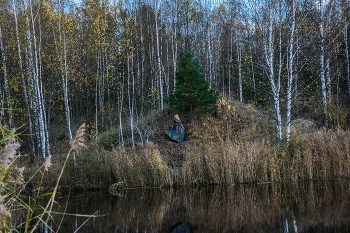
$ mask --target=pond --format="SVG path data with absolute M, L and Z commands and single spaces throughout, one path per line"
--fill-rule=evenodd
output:
M 244 184 L 232 186 L 216 186 L 201 188 L 155 189 L 132 190 L 122 191 L 115 197 L 101 192 L 72 193 L 56 200 L 55 211 L 68 213 L 64 216 L 58 214 L 54 214 L 54 220 L 49 222 L 49 226 L 56 232 L 69 233 L 74 232 L 89 233 L 146 232 L 175 232 L 176 226 L 180 226 L 177 232 L 185 232 L 180 229 L 187 229 L 187 232 L 268 232 L 294 233 L 299 232 L 321 233 L 326 232 L 350 232 L 350 180 L 334 180 L 330 181 L 321 181 L 290 183 Z M 42 227 L 36 230 L 36 233 L 51 232 L 47 227 Z M 82 215 L 94 215 L 99 215 L 91 218 Z

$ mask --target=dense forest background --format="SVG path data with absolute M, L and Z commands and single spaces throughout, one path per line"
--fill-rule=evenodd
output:
M 151 132 L 140 120 L 152 112 L 166 109 L 166 98 L 173 93 L 182 55 L 190 49 L 203 67 L 206 79 L 219 90 L 224 98 L 252 104 L 271 114 L 275 122 L 277 139 L 281 142 L 289 142 L 293 119 L 300 117 L 312 119 L 320 126 L 346 128 L 349 123 L 350 70 L 349 43 L 350 2 L 346 0 L 201 0 L 83 0 L 79 3 L 68 0 L 0 0 L 0 105 L 1 124 L 10 128 L 18 128 L 25 136 L 23 144 L 33 156 L 50 157 L 51 135 L 61 133 L 61 139 L 72 139 L 72 132 L 83 122 L 87 123 L 91 141 L 97 143 L 100 133 L 111 127 L 117 127 L 119 145 L 136 143 L 143 138 L 147 138 Z

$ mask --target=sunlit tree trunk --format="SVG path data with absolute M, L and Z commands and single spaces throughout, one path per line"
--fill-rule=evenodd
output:
M 44 96 L 42 71 L 43 69 L 42 63 L 42 59 L 41 55 L 42 53 L 41 49 L 42 41 L 42 35 L 40 17 L 38 22 L 39 26 L 39 33 L 38 52 L 38 70 L 39 76 L 41 102 L 41 106 L 43 118 L 43 126 L 45 137 L 45 142 L 46 158 L 51 157 L 50 151 L 49 134 L 49 130 L 47 116 L 45 106 L 45 100 Z
M 42 94 L 41 74 L 40 69 L 40 42 L 38 45 L 37 39 L 35 33 L 35 22 L 32 7 L 30 0 L 29 7 L 26 3 L 26 9 L 28 9 L 30 14 L 26 19 L 27 26 L 27 30 L 26 34 L 28 46 L 27 51 L 28 72 L 30 81 L 29 81 L 32 92 L 31 101 L 31 107 L 33 111 L 33 116 L 36 120 L 38 145 L 41 150 L 42 156 L 43 158 L 50 157 L 49 147 L 47 135 L 48 135 L 47 128 L 45 120 L 44 106 L 44 102 Z
M 2 60 L 3 80 L 3 90 L 0 89 L 1 106 L 0 107 L 1 116 L 1 120 L 3 120 L 2 124 L 7 124 L 9 128 L 12 128 L 12 112 L 11 114 L 12 109 L 10 101 L 10 96 L 8 80 L 8 76 L 6 60 L 6 54 L 3 42 L 2 30 L 0 24 L 0 51 L 2 56 Z M 8 119 L 6 119 L 5 114 L 5 112 L 9 112 L 8 113 Z M 5 110 L 4 108 L 6 108 L 6 111 Z
M 213 56 L 212 53 L 211 36 L 211 28 L 210 23 L 208 18 L 207 27 L 207 47 L 208 45 L 207 54 L 207 60 L 209 75 L 208 79 L 211 84 L 213 82 L 212 65 Z M 208 15 L 207 17 L 209 17 Z
M 2 57 L 2 67 L 1 67 L 3 71 L 4 86 L 7 79 L 6 59 L 3 43 L 2 28 L 0 24 L 0 53 Z M 0 120 L 2 125 L 6 124 L 5 121 L 5 116 L 4 106 L 5 102 L 4 98 L 5 94 L 5 87 L 0 87 Z
M 281 82 L 279 74 L 276 76 L 274 70 L 274 65 L 275 67 L 274 60 L 274 23 L 276 19 L 276 15 L 273 13 L 274 9 L 270 8 L 268 14 L 269 14 L 268 23 L 267 34 L 267 38 L 265 38 L 264 47 L 264 54 L 267 67 L 268 71 L 268 77 L 270 84 L 273 96 L 274 107 L 275 111 L 276 131 L 277 140 L 282 143 L 282 123 L 280 105 L 280 92 Z
M 229 49 L 228 70 L 228 99 L 231 99 L 231 79 L 233 79 L 233 47 L 233 28 L 230 28 L 230 42 Z
M 331 81 L 331 76 L 330 59 L 328 54 L 326 61 L 325 66 L 326 84 L 326 87 L 328 99 L 329 98 L 332 96 Z
M 282 64 L 281 51 L 282 53 L 281 44 L 281 33 L 279 36 L 279 62 L 277 65 L 278 73 L 275 72 L 276 67 L 275 48 L 276 31 L 277 27 L 281 22 L 281 13 L 278 9 L 279 4 L 282 4 L 278 1 L 274 1 L 270 0 L 264 5 L 260 5 L 255 1 L 251 3 L 247 3 L 248 8 L 252 11 L 254 20 L 254 22 L 258 28 L 261 34 L 262 52 L 263 64 L 260 65 L 264 68 L 268 78 L 272 94 L 275 116 L 276 137 L 278 142 L 282 144 L 282 128 L 281 101 L 280 93 L 281 87 L 281 78 Z
M 172 56 L 173 74 L 173 90 L 175 90 L 176 82 L 177 63 L 178 47 L 177 35 L 178 21 L 178 14 L 177 10 L 178 6 L 177 1 L 174 2 L 175 5 L 172 4 L 171 6 L 172 6 L 171 12 L 173 13 L 172 22 L 172 26 L 171 24 L 172 30 L 171 34 Z
M 348 33 L 348 27 L 350 26 L 346 25 L 345 28 L 344 35 L 345 43 L 345 47 L 346 63 L 346 74 L 348 86 L 348 94 L 350 98 L 350 65 L 349 50 Z
M 242 75 L 242 47 L 240 39 L 240 35 L 238 35 L 237 36 L 238 32 L 236 32 L 236 37 L 237 48 L 237 52 L 238 70 L 238 74 L 239 92 L 239 99 L 242 104 L 243 101 L 243 92 Z M 237 31 L 240 29 L 236 29 Z
M 30 103 L 27 92 L 27 85 L 25 81 L 25 80 L 22 57 L 21 52 L 22 52 L 19 37 L 17 14 L 15 0 L 13 0 L 13 11 L 15 23 L 16 38 L 17 46 L 19 69 L 21 73 L 21 81 L 23 89 L 23 93 L 25 98 L 24 103 L 25 101 L 28 116 L 29 132 L 29 139 L 30 157 L 34 157 L 36 152 L 35 149 L 34 136 L 33 125 L 32 116 L 30 108 Z
M 293 69 L 294 71 L 294 60 L 295 54 L 294 47 L 295 27 L 296 4 L 296 0 L 293 0 L 292 5 L 291 27 L 289 42 L 288 66 L 288 74 L 287 87 L 287 91 L 286 110 L 287 108 L 286 117 L 286 142 L 289 143 L 290 139 L 291 118 L 292 98 L 294 76 L 294 74 Z
M 249 45 L 250 61 L 251 76 L 253 85 L 254 95 L 255 97 L 256 95 L 256 89 L 255 74 L 254 64 L 253 59 L 252 47 L 253 46 Z
M 157 66 L 157 74 L 159 86 L 160 109 L 163 110 L 164 108 L 164 97 L 163 84 L 164 86 L 163 77 L 163 72 L 161 60 L 160 49 L 160 43 L 158 23 L 158 0 L 154 0 L 154 8 L 155 26 L 156 46 Z M 159 9 L 161 9 L 160 6 Z
M 119 127 L 119 141 L 121 145 L 124 145 L 123 125 L 122 116 L 123 109 L 124 95 L 124 86 L 125 74 L 125 70 L 123 66 L 122 69 L 120 76 L 121 78 L 121 82 L 118 87 L 118 109 Z
M 319 65 L 319 75 L 321 86 L 321 92 L 323 107 L 323 116 L 324 124 L 327 128 L 328 125 L 327 114 L 328 116 L 327 95 L 326 79 L 325 68 L 325 42 L 324 23 L 324 19 L 325 9 L 324 2 L 323 0 L 319 0 L 317 4 L 318 4 L 318 7 L 320 16 L 319 27 L 320 44 Z
M 100 77 L 101 55 L 100 50 L 99 52 L 98 50 L 96 59 L 97 63 L 96 75 L 95 84 L 95 144 L 97 145 L 98 138 L 99 134 L 99 120 L 98 116 L 99 110 L 99 100 L 100 96 L 99 92 L 100 84 Z
M 72 135 L 71 126 L 71 119 L 70 108 L 68 90 L 68 75 L 67 56 L 66 41 L 64 36 L 63 45 L 64 43 L 64 71 L 65 75 L 62 76 L 62 85 L 64 96 L 64 100 L 65 112 L 67 128 L 69 140 L 71 140 L 73 139 Z
M 59 43 L 57 47 L 58 57 L 59 55 L 60 68 L 62 85 L 63 97 L 64 106 L 66 122 L 67 131 L 70 142 L 73 138 L 71 128 L 71 122 L 68 92 L 68 73 L 67 60 L 66 41 L 65 34 L 62 30 L 61 25 L 62 16 L 61 13 L 63 10 L 61 4 L 63 3 L 59 0 L 58 4 L 59 6 L 59 11 L 60 13 L 58 19 L 58 27 Z
M 65 34 L 62 29 L 62 16 L 63 8 L 62 4 L 63 4 L 61 0 L 59 0 L 58 3 L 58 8 L 59 12 L 58 19 L 58 29 L 59 43 L 57 46 L 58 60 L 59 58 L 61 76 L 62 86 L 63 98 L 65 117 L 66 121 L 66 125 L 68 136 L 69 141 L 72 141 L 73 139 L 71 128 L 71 118 L 69 101 L 68 86 L 68 76 L 67 55 L 67 47 L 66 49 L 67 44 Z M 74 164 L 76 163 L 75 158 L 75 153 L 73 153 L 73 158 Z
M 323 111 L 324 123 L 326 127 L 327 125 L 327 94 L 326 87 L 325 68 L 325 61 L 324 35 L 323 30 L 324 30 L 322 21 L 319 26 L 320 34 L 321 38 L 320 51 L 319 66 L 320 64 L 320 73 L 321 91 L 323 107 Z
M 105 126 L 105 105 L 106 101 L 105 96 L 105 89 L 109 87 L 105 85 L 107 80 L 108 80 L 109 76 L 108 77 L 109 71 L 109 58 L 107 50 L 107 34 L 106 30 L 108 22 L 107 23 L 107 18 L 108 6 L 107 8 L 108 1 L 103 1 L 103 16 L 102 25 L 103 37 L 102 54 L 102 80 L 100 88 L 100 98 L 101 118 L 101 127 L 104 128 Z
M 134 125 L 135 127 L 134 118 L 134 79 L 133 75 L 134 75 L 132 70 L 133 64 L 133 54 L 131 51 L 131 55 L 128 51 L 127 53 L 127 71 L 128 69 L 127 79 L 128 99 L 129 119 L 130 123 L 131 143 L 133 145 L 135 144 Z

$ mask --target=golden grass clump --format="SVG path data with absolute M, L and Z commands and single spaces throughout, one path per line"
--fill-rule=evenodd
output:
M 183 166 L 181 170 L 181 177 L 178 182 L 182 185 L 196 185 L 219 184 L 262 182 L 293 181 L 311 179 L 350 178 L 350 132 L 338 129 L 337 130 L 315 129 L 303 134 L 295 135 L 289 144 L 280 146 L 267 140 L 255 140 L 249 141 L 240 139 L 226 140 L 218 136 L 216 141 L 208 140 L 207 142 L 204 137 L 197 140 L 193 140 L 186 147 Z M 210 127 L 215 129 L 216 126 Z
M 187 140 L 180 145 L 174 144 L 169 145 L 170 141 L 163 142 L 164 138 L 154 138 L 157 144 L 138 145 L 132 148 L 120 147 L 110 153 L 113 164 L 113 170 L 118 181 L 113 186 L 115 190 L 124 187 L 140 187 L 169 185 L 190 186 L 218 184 L 253 183 L 292 181 L 311 179 L 321 179 L 339 177 L 350 177 L 350 135 L 349 131 L 317 129 L 313 121 L 305 119 L 297 119 L 293 121 L 290 143 L 278 144 L 276 140 L 273 120 L 267 115 L 257 110 L 252 106 L 234 102 L 229 102 L 222 98 L 218 100 L 218 112 L 214 115 L 207 115 L 195 114 L 191 123 L 186 124 Z M 182 114 L 182 119 L 186 119 L 186 115 Z
M 205 143 L 198 143 L 187 148 L 188 149 L 182 170 L 182 177 L 180 180 L 183 185 L 233 184 L 236 183 L 261 182 L 266 181 L 275 181 L 279 179 L 279 162 L 276 158 L 276 153 L 265 141 L 255 142 L 229 141 L 223 141 L 220 143 L 211 142 Z
M 321 129 L 310 134 L 310 140 L 312 149 L 314 169 L 315 169 L 314 174 L 315 172 L 314 178 L 323 177 L 349 177 L 350 173 L 350 132 L 339 129 L 333 130 Z
M 288 147 L 286 152 L 288 156 L 283 159 L 283 163 L 289 165 L 288 173 L 290 174 L 289 179 L 316 179 L 339 178 L 346 178 L 350 177 L 350 132 L 341 129 L 329 130 L 322 128 L 320 129 L 314 130 L 308 133 L 293 137 Z
M 118 181 L 110 187 L 110 192 L 122 186 L 127 188 L 132 187 L 157 187 L 170 186 L 172 185 L 171 170 L 161 157 L 159 151 L 154 143 L 150 142 L 145 144 L 139 144 L 133 147 L 119 147 L 109 153 L 112 160 L 112 164 L 115 176 L 116 176 Z

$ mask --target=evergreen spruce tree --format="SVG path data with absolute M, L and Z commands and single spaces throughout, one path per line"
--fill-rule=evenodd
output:
M 213 113 L 216 109 L 216 102 L 219 96 L 219 91 L 215 88 L 210 86 L 210 83 L 205 79 L 203 69 L 194 57 L 193 53 L 191 51 L 187 51 L 182 58 L 180 68 L 176 74 L 176 83 L 174 93 L 170 95 L 167 101 L 169 106 L 178 108 L 179 110 L 190 111 L 194 110 L 198 110 L 203 113 Z

